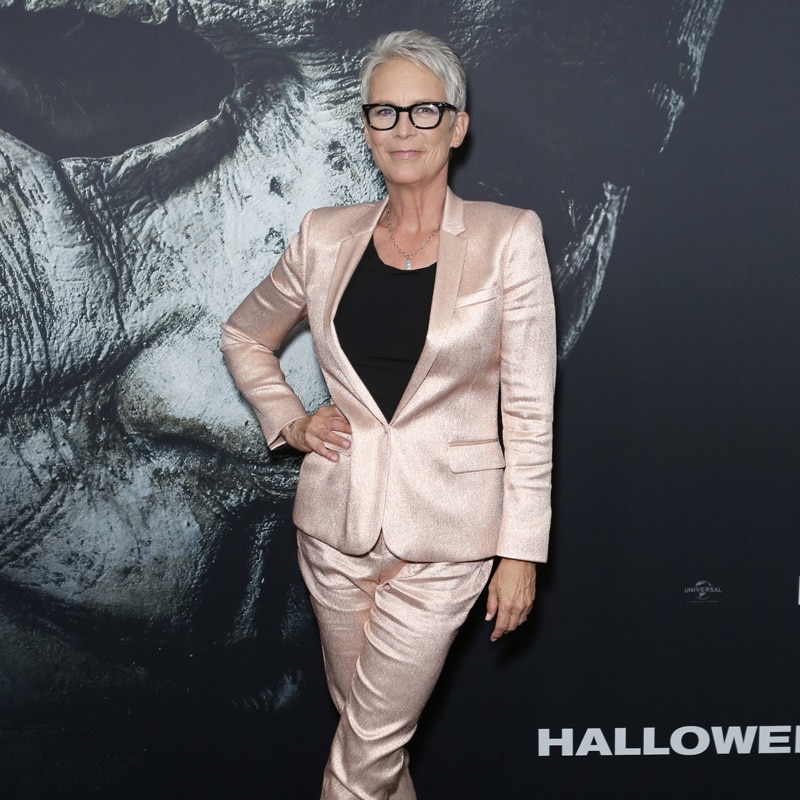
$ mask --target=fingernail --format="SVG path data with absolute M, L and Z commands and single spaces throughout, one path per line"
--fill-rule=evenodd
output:
M 487 613 L 485 617 L 485 621 L 489 621 L 492 619 L 492 615 L 489 613 Z

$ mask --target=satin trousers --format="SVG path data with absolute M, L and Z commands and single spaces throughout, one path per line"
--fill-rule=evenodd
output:
M 447 654 L 457 632 L 488 579 L 493 560 L 449 563 L 413 563 L 397 558 L 387 549 L 382 535 L 371 552 L 361 556 L 347 555 L 299 530 L 298 535 L 299 564 L 318 620 L 328 689 L 340 716 L 323 779 L 321 800 L 416 800 L 416 796 L 409 772 L 406 745 L 416 729 L 418 720 L 439 676 Z

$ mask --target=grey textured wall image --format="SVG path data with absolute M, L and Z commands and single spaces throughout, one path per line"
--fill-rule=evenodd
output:
M 382 193 L 361 136 L 355 73 L 365 44 L 381 31 L 404 27 L 425 27 L 451 40 L 464 55 L 472 79 L 474 143 L 458 167 L 456 188 L 463 196 L 531 206 L 543 216 L 558 299 L 562 358 L 574 347 L 592 314 L 636 178 L 667 144 L 679 115 L 697 87 L 705 51 L 722 7 L 722 0 L 666 3 L 441 0 L 410 9 L 383 2 L 103 2 L 92 0 L 14 3 L 0 0 L 0 26 L 19 46 L 0 51 L 0 321 L 0 708 L 60 705 L 107 689 L 189 681 L 195 656 L 258 640 L 262 662 L 260 705 L 267 708 L 285 703 L 298 689 L 292 670 L 291 640 L 308 620 L 302 593 L 275 540 L 292 538 L 288 514 L 298 463 L 292 455 L 269 455 L 250 411 L 236 393 L 217 348 L 219 324 L 273 264 L 308 207 L 372 199 Z M 327 400 L 307 336 L 300 330 L 282 355 L 284 370 L 309 410 Z M 78 63 L 68 70 L 33 56 L 39 36 Z M 108 41 L 137 53 L 137 27 L 150 63 L 114 57 Z M 171 46 L 198 67 L 181 72 L 169 58 Z M 144 37 L 155 27 L 166 32 L 160 43 Z M 158 75 L 168 73 L 175 86 L 167 92 Z

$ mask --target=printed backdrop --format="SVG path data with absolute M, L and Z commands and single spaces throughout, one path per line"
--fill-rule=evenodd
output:
M 219 324 L 270 268 L 309 207 L 377 198 L 383 191 L 359 132 L 357 67 L 368 41 L 386 30 L 419 26 L 450 40 L 464 56 L 470 77 L 470 138 L 453 165 L 453 187 L 463 196 L 534 208 L 542 216 L 557 296 L 560 354 L 552 558 L 541 573 L 536 612 L 521 633 L 492 646 L 479 607 L 468 622 L 414 742 L 412 767 L 421 798 L 673 798 L 705 791 L 716 797 L 789 797 L 800 787 L 798 462 L 798 312 L 796 105 L 798 5 L 794 0 L 662 0 L 441 0 L 409 2 L 0 0 L 0 772 L 6 797 L 315 797 L 336 718 L 326 694 L 314 625 L 296 566 L 290 513 L 298 456 L 266 451 L 254 418 L 231 384 L 218 351 Z M 328 397 L 302 329 L 284 349 L 281 364 L 310 411 Z

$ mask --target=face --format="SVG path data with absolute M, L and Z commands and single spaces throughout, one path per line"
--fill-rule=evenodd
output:
M 271 457 L 246 404 L 236 392 L 219 353 L 219 325 L 272 266 L 307 207 L 362 198 L 375 190 L 355 114 L 338 114 L 314 98 L 313 79 L 304 87 L 272 60 L 273 47 L 263 44 L 264 75 L 213 99 L 214 114 L 184 132 L 118 149 L 108 158 L 89 158 L 74 137 L 52 154 L 78 157 L 56 160 L 1 130 L 0 293 L 0 376 L 0 579 L 5 597 L 0 607 L 0 646 L 0 708 L 68 698 L 87 684 L 122 687 L 160 679 L 179 685 L 196 679 L 191 651 L 213 652 L 257 639 L 267 644 L 262 687 L 294 690 L 284 678 L 302 621 L 309 618 L 291 565 L 295 559 L 289 515 L 298 462 L 292 457 Z M 314 363 L 310 338 L 302 332 L 283 350 L 282 365 L 304 403 L 312 409 L 327 399 L 327 390 Z M 240 48 L 248 51 L 248 69 L 257 72 L 248 31 L 224 41 L 225 55 L 239 70 Z M 202 30 L 212 40 L 228 25 L 225 3 L 209 9 Z M 128 651 L 117 661 L 91 656 L 122 637 Z M 36 15 L 31 15 L 29 49 L 37 51 Z M 31 83 L 31 97 L 48 77 L 59 86 L 58 73 Z M 239 664 L 219 679 L 236 682 Z M 68 27 L 84 30 L 79 11 Z M 270 20 L 254 17 L 249 24 L 268 28 Z M 96 118 L 96 128 L 108 130 L 107 119 Z
M 365 137 L 376 164 L 383 174 L 388 186 L 446 186 L 450 150 L 460 146 L 466 134 L 469 120 L 466 112 L 452 112 L 445 110 L 439 125 L 432 129 L 420 129 L 413 126 L 407 113 L 400 113 L 397 123 L 390 131 L 374 130 L 364 123 Z M 444 84 L 428 69 L 398 57 L 375 68 L 370 84 L 369 103 L 387 103 L 402 107 L 421 102 L 446 101 Z

